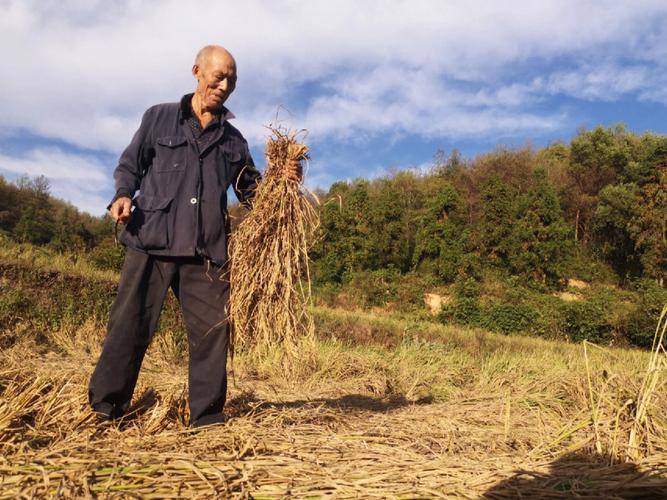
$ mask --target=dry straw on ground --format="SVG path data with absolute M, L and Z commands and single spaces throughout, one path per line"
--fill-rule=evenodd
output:
M 266 144 L 267 167 L 252 203 L 252 209 L 234 232 L 230 240 L 231 282 L 230 315 L 234 342 L 241 347 L 249 346 L 262 351 L 281 343 L 289 349 L 297 346 L 301 339 L 312 334 L 313 326 L 307 310 L 310 299 L 310 281 L 307 252 L 319 220 L 312 202 L 305 194 L 300 182 L 286 178 L 285 167 L 291 160 L 308 160 L 308 147 L 298 142 L 298 133 L 281 128 L 270 127 L 271 134 Z
M 328 370 L 327 386 L 295 391 L 282 379 L 277 365 L 266 382 L 258 379 L 244 352 L 239 356 L 240 382 L 226 408 L 228 424 L 197 432 L 187 429 L 184 387 L 185 368 L 163 360 L 162 344 L 152 345 L 130 416 L 118 424 L 97 426 L 86 403 L 85 387 L 103 333 L 95 324 L 81 331 L 62 331 L 49 337 L 56 351 L 44 354 L 41 347 L 26 341 L 0 353 L 0 498 L 51 497 L 209 498 L 214 497 L 259 498 L 311 497 L 362 498 L 533 498 L 657 498 L 667 489 L 667 439 L 659 433 L 642 440 L 634 463 L 622 461 L 623 450 L 617 448 L 617 461 L 609 462 L 613 436 L 609 432 L 608 404 L 636 393 L 643 377 L 621 360 L 606 360 L 605 369 L 619 371 L 618 386 L 608 386 L 597 417 L 591 417 L 580 346 L 552 346 L 552 352 L 533 339 L 517 339 L 512 350 L 489 350 L 482 361 L 468 352 L 465 342 L 442 349 L 426 344 L 392 350 L 326 348 L 322 343 L 318 370 L 309 377 L 315 379 L 328 362 L 365 371 L 356 382 L 352 373 Z M 396 384 L 415 377 L 413 370 L 434 350 L 433 362 L 451 350 L 446 363 L 439 365 L 440 383 L 452 383 L 447 400 L 408 399 Z M 647 399 L 646 414 L 652 426 L 665 410 L 664 397 Z M 398 370 L 388 381 L 368 391 L 368 382 L 387 375 L 376 362 L 388 358 L 386 368 Z M 592 421 L 597 422 L 602 453 L 596 453 Z M 582 425 L 565 436 L 561 424 L 581 421 Z M 594 398 L 602 393 L 593 367 L 591 375 Z M 619 426 L 618 441 L 627 443 L 627 425 Z M 442 373 L 442 366 L 451 366 L 452 373 Z M 528 353 L 541 359 L 534 363 Z
M 667 308 L 663 312 L 651 352 L 549 341 L 543 339 L 500 335 L 436 323 L 356 311 L 313 307 L 317 336 L 306 359 L 300 349 L 294 363 L 300 370 L 297 386 L 279 363 L 285 343 L 276 346 L 274 355 L 255 359 L 248 350 L 238 353 L 238 386 L 232 387 L 225 409 L 227 423 L 198 431 L 187 429 L 187 360 L 174 347 L 180 331 L 167 329 L 156 337 L 145 360 L 130 415 L 119 423 L 96 425 L 86 400 L 86 386 L 100 349 L 105 327 L 99 319 L 83 325 L 63 319 L 62 326 L 38 329 L 26 322 L 0 329 L 0 500 L 7 498 L 490 498 L 663 498 L 667 489 L 667 355 L 665 351 Z M 62 286 L 58 280 L 50 279 L 47 286 Z M 9 273 L 20 282 L 22 274 Z

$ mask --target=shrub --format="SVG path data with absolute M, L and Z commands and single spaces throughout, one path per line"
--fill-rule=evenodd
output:
M 562 330 L 569 340 L 577 342 L 585 340 L 593 342 L 603 342 L 611 340 L 612 335 L 614 328 L 609 309 L 601 297 L 598 296 L 586 301 L 565 303 L 561 306 L 563 314 L 563 321 Z
M 479 324 L 481 319 L 481 310 L 478 298 L 472 297 L 457 297 L 452 303 L 445 306 L 439 316 L 440 321 L 445 323 L 453 321 L 459 323 L 473 326 Z
M 480 292 L 480 285 L 475 279 L 462 277 L 454 284 L 454 300 L 449 304 L 445 306 L 439 316 L 440 320 L 444 322 L 454 321 L 460 323 L 470 325 L 477 325 L 481 322 L 482 313 L 479 300 Z
M 501 303 L 493 305 L 485 311 L 479 325 L 490 330 L 506 333 L 527 332 L 535 322 L 538 316 L 537 312 L 530 305 Z
M 575 278 L 589 282 L 618 283 L 618 277 L 610 266 L 602 261 L 595 258 L 589 250 L 579 247 L 573 253 L 568 260 L 565 268 L 569 278 Z
M 347 273 L 344 277 L 344 287 L 351 297 L 354 303 L 364 307 L 383 306 L 389 301 L 395 300 L 397 284 L 400 274 L 397 270 L 391 269 L 381 269 L 376 271 L 359 271 L 351 273 Z
M 312 286 L 312 290 L 313 302 L 318 305 L 323 305 L 333 307 L 336 305 L 336 299 L 341 291 L 341 286 L 336 283 L 324 283 L 314 282 Z
M 123 264 L 125 251 L 121 245 L 117 245 L 112 241 L 106 241 L 93 249 L 88 255 L 90 260 L 97 268 L 105 270 L 120 271 Z
M 456 297 L 460 299 L 465 298 L 479 298 L 480 294 L 480 286 L 479 282 L 475 279 L 471 277 L 465 277 L 465 276 L 456 281 L 454 288 L 454 292 Z
M 661 312 L 663 308 L 667 303 L 667 290 L 658 285 L 655 281 L 649 280 L 639 280 L 633 284 L 640 297 L 637 307 L 631 314 L 628 321 L 627 335 L 632 344 L 644 347 L 651 347 L 657 323 Z
M 0 285 L 0 319 L 0 328 L 6 328 L 15 324 L 16 322 L 26 318 L 34 307 L 34 301 L 26 291 L 22 288 L 13 286 L 7 289 L 4 285 Z
M 400 277 L 395 289 L 393 300 L 396 300 L 397 309 L 407 312 L 412 311 L 424 311 L 424 293 L 430 291 L 437 290 L 439 283 L 438 279 L 430 274 L 425 276 L 415 273 L 408 273 Z

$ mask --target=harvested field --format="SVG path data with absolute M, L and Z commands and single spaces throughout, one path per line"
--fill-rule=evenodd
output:
M 311 355 L 311 369 L 301 374 L 303 384 L 283 378 L 269 363 L 250 369 L 241 357 L 227 407 L 229 420 L 225 425 L 197 432 L 186 428 L 185 367 L 170 364 L 157 341 L 144 366 L 132 415 L 120 424 L 97 425 L 85 405 L 85 386 L 99 346 L 102 331 L 92 324 L 72 331 L 60 331 L 53 335 L 53 350 L 21 342 L 2 353 L 0 425 L 1 497 L 128 495 L 146 497 L 274 496 L 399 497 L 423 496 L 511 498 L 517 495 L 559 497 L 574 494 L 622 498 L 667 492 L 667 453 L 664 427 L 650 442 L 651 450 L 635 463 L 611 462 L 609 443 L 602 439 L 603 453 L 596 453 L 590 414 L 585 404 L 586 386 L 577 374 L 565 375 L 565 369 L 582 363 L 573 345 L 548 354 L 555 358 L 550 372 L 537 373 L 535 362 L 522 363 L 509 351 L 492 354 L 481 350 L 477 362 L 464 346 L 446 348 L 435 344 L 405 345 L 392 349 L 347 347 L 340 343 L 319 341 Z M 442 364 L 432 355 L 441 349 Z M 646 355 L 631 353 L 636 362 Z
M 144 363 L 131 415 L 117 424 L 96 424 L 86 405 L 86 385 L 98 354 L 104 331 L 104 306 L 85 323 L 74 302 L 65 302 L 64 288 L 92 301 L 114 287 L 102 277 L 59 274 L 59 270 L 29 270 L 24 263 L 0 268 L 4 283 L 19 291 L 11 304 L 35 304 L 43 314 L 31 319 L 29 308 L 2 317 L 0 336 L 0 498 L 60 496 L 125 497 L 358 497 L 563 498 L 575 495 L 603 498 L 654 498 L 667 492 L 667 399 L 665 395 L 664 350 L 652 358 L 648 352 L 498 335 L 481 331 L 364 312 L 313 308 L 317 339 L 301 344 L 294 366 L 299 370 L 285 371 L 281 352 L 261 359 L 239 352 L 227 407 L 228 423 L 196 432 L 187 428 L 186 367 L 180 336 L 171 317 L 153 343 Z M 637 403 L 650 361 L 657 377 L 643 406 L 645 418 L 636 424 Z M 58 318 L 44 316 L 47 308 L 60 303 L 67 307 Z M 634 427 L 635 446 L 628 445 Z

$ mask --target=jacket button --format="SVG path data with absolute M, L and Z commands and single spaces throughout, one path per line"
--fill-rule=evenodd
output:
M 191 198 L 190 201 L 191 204 L 195 204 L 197 203 L 197 199 L 195 198 Z

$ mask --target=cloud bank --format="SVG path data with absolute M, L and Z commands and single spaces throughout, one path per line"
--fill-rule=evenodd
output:
M 154 103 L 174 100 L 195 86 L 189 71 L 197 49 L 210 42 L 225 45 L 235 56 L 240 70 L 237 90 L 228 103 L 238 117 L 237 124 L 251 142 L 261 144 L 267 123 L 282 105 L 291 111 L 290 122 L 308 129 L 311 143 L 358 148 L 371 141 L 416 137 L 425 139 L 534 136 L 560 130 L 570 119 L 567 108 L 548 104 L 558 97 L 609 102 L 628 96 L 639 101 L 667 103 L 667 4 L 663 1 L 508 1 L 370 0 L 365 2 L 302 0 L 271 2 L 118 0 L 113 2 L 0 0 L 0 36 L 2 43 L 0 94 L 0 134 L 11 135 L 25 131 L 40 137 L 62 141 L 76 148 L 117 154 L 127 144 L 144 109 Z

